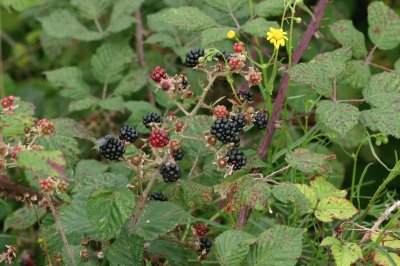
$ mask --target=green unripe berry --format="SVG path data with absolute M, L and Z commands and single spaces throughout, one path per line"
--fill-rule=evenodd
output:
M 198 59 L 198 63 L 201 64 L 205 62 L 205 58 L 203 57 L 199 57 Z
M 387 144 L 389 141 L 387 136 L 385 136 L 382 141 L 383 144 Z
M 375 143 L 376 146 L 381 146 L 382 142 L 382 140 L 381 139 L 377 139 Z

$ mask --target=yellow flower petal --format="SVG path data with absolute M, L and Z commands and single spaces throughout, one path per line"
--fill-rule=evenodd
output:
M 232 39 L 235 38 L 236 34 L 235 31 L 231 30 L 229 30 L 226 35 L 228 39 Z

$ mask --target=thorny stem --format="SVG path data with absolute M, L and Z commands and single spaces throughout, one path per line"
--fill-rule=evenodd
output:
M 281 173 L 290 168 L 290 165 L 288 165 L 284 167 L 273 172 L 267 176 L 263 177 L 264 180 L 266 180 L 272 177 L 273 176 L 274 176 Z
M 366 58 L 365 59 L 364 64 L 367 65 L 371 63 L 371 60 L 375 51 L 377 48 L 376 44 L 370 51 Z
M 36 195 L 39 200 L 43 199 L 43 195 L 30 188 L 22 186 L 16 183 L 14 183 L 8 180 L 6 176 L 0 176 L 0 187 L 14 192 L 22 195 L 26 193 L 27 193 L 30 195 Z
M 231 11 L 230 14 L 230 15 L 236 26 L 240 31 L 241 27 L 237 19 Z
M 76 266 L 74 259 L 74 257 L 71 249 L 69 245 L 63 228 L 60 221 L 58 212 L 54 206 L 50 197 L 47 193 L 44 193 L 44 197 L 46 198 L 46 202 L 47 202 L 49 206 L 56 223 L 57 228 L 60 234 L 64 245 L 67 251 L 71 265 L 74 266 Z

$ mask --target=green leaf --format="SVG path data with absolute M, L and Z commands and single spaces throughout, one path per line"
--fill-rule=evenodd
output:
M 339 103 L 331 101 L 326 100 L 318 103 L 316 112 L 318 119 L 324 126 L 333 131 L 339 134 L 340 137 L 344 137 L 358 122 L 360 115 L 358 108 L 350 104 L 344 103 Z
M 342 244 L 339 240 L 333 237 L 327 237 L 321 242 L 321 246 L 328 246 L 330 247 L 334 257 L 337 266 L 350 266 L 360 259 L 363 259 L 363 255 L 360 246 L 354 243 L 346 242 Z
M 135 205 L 135 200 L 134 193 L 127 188 L 122 188 L 108 187 L 104 186 L 97 189 L 95 192 L 91 193 L 87 203 L 87 212 L 88 218 L 93 227 L 99 232 L 104 239 L 110 239 L 118 232 L 130 216 Z
M 148 38 L 146 39 L 145 43 L 150 44 L 158 43 L 161 47 L 165 47 L 172 48 L 178 45 L 176 39 L 169 34 L 168 33 L 160 32 L 162 33 L 157 33 L 153 34 Z
M 228 31 L 233 29 L 234 28 L 224 27 L 217 27 L 213 28 L 207 29 L 201 32 L 201 44 L 203 47 L 208 46 L 217 42 L 227 39 L 226 35 Z
M 371 40 L 377 47 L 383 50 L 387 50 L 395 48 L 400 42 L 400 17 L 391 9 L 381 1 L 373 2 L 368 6 L 368 21 L 369 25 L 368 29 L 368 33 Z
M 364 96 L 366 101 L 371 105 L 375 107 L 392 109 L 396 107 L 397 108 L 400 101 L 400 73 L 394 72 L 388 73 L 387 71 L 382 73 L 376 74 L 371 77 L 370 81 L 363 91 Z
M 367 50 L 365 44 L 365 38 L 363 34 L 355 28 L 352 21 L 343 19 L 336 22 L 336 23 L 329 25 L 329 28 L 334 37 L 342 46 L 347 47 L 352 47 L 352 53 L 355 58 L 364 58 L 367 54 Z
M 74 177 L 74 181 L 79 182 L 83 179 L 89 176 L 94 175 L 99 175 L 105 172 L 109 167 L 109 166 L 98 161 L 92 160 L 80 160 L 77 165 L 75 170 Z
M 307 185 L 303 184 L 294 184 L 295 187 L 307 198 L 310 203 L 310 207 L 307 211 L 307 212 L 311 212 L 317 206 L 318 200 L 316 195 L 313 189 Z
M 115 96 L 115 97 L 104 99 L 99 102 L 99 106 L 104 109 L 107 110 L 122 112 L 126 109 L 125 108 L 124 103 L 125 103 L 123 98 L 119 96 Z
M 0 132 L 3 137 L 11 137 L 24 136 L 25 132 L 24 131 L 25 127 L 30 127 L 34 124 L 34 120 L 33 116 L 35 108 L 33 104 L 25 102 L 21 102 L 18 98 L 15 101 L 15 105 L 20 106 L 14 110 L 12 114 L 4 114 L 0 115 Z
M 398 74 L 400 71 L 400 58 L 398 59 L 397 59 L 394 65 L 395 70 Z
M 135 18 L 132 15 L 141 5 L 145 0 L 119 0 L 113 5 L 113 9 L 111 14 L 110 23 L 106 31 L 109 32 L 115 33 L 119 32 L 128 28 L 135 22 Z
M 254 8 L 255 14 L 262 17 L 267 17 L 282 16 L 284 9 L 285 5 L 283 0 L 265 0 L 255 5 Z
M 172 230 L 178 225 L 183 223 L 191 216 L 178 206 L 168 202 L 153 201 L 148 203 L 146 209 L 142 212 L 134 229 L 134 233 L 139 235 L 143 237 L 147 241 L 153 240 L 167 233 Z
M 93 75 L 99 82 L 104 83 L 112 83 L 122 79 L 123 75 L 122 73 L 132 61 L 134 54 L 127 42 L 115 42 L 111 43 L 106 43 L 101 46 L 96 50 L 96 54 L 92 56 L 91 61 L 91 68 Z
M 60 135 L 56 134 L 56 135 L 41 137 L 37 139 L 37 144 L 42 146 L 47 150 L 58 150 L 62 152 L 64 156 L 67 161 L 68 165 L 75 165 L 78 160 L 78 156 L 80 155 L 80 149 L 77 147 L 79 146 L 77 141 L 73 138 Z
M 308 63 L 301 63 L 296 65 L 289 71 L 291 79 L 299 83 L 311 86 L 318 93 L 323 96 L 328 97 L 332 96 L 333 89 L 334 79 L 339 77 L 345 68 L 345 64 L 351 57 L 351 52 L 350 48 L 346 47 L 329 52 L 318 55 Z
M 121 233 L 115 242 L 111 246 L 107 254 L 107 258 L 110 262 L 110 266 L 129 265 L 134 265 L 136 266 L 143 265 L 144 247 L 144 242 L 142 238 L 136 235 L 131 235 L 127 232 L 121 232 Z
M 388 135 L 391 135 L 397 138 L 400 138 L 400 120 L 398 119 L 399 115 L 399 109 L 374 108 L 370 110 L 366 110 L 361 112 L 361 122 L 373 131 L 381 132 Z
M 85 127 L 74 120 L 70 118 L 55 118 L 57 119 L 52 119 L 52 121 L 55 125 L 56 129 L 56 133 L 55 134 L 57 135 L 76 138 L 85 139 L 89 141 L 94 142 L 95 140 L 91 135 L 91 134 L 88 129 L 85 128 Z
M 272 192 L 275 198 L 284 203 L 287 204 L 290 202 L 294 205 L 296 209 L 300 211 L 302 214 L 305 213 L 311 212 L 311 211 L 313 207 L 308 199 L 295 185 L 282 183 L 284 184 L 277 185 L 273 187 Z
M 148 133 L 149 131 L 143 124 L 143 117 L 149 112 L 154 112 L 159 114 L 159 112 L 156 107 L 145 101 L 129 101 L 125 103 L 125 108 L 129 110 L 132 114 L 131 115 L 128 119 L 127 123 L 134 125 L 136 125 L 136 130 L 140 133 Z
M 188 261 L 192 259 L 197 255 L 190 249 L 188 249 L 174 242 L 169 241 L 165 240 L 155 240 L 151 241 L 149 247 L 146 248 L 146 251 L 152 255 L 165 257 L 170 265 L 179 266 L 187 266 L 192 264 Z
M 77 7 L 83 17 L 89 20 L 94 20 L 98 19 L 106 12 L 108 7 L 112 4 L 110 0 L 71 0 L 71 4 Z
M 131 94 L 139 91 L 145 86 L 147 82 L 146 78 L 148 74 L 146 70 L 144 69 L 137 69 L 139 70 L 134 70 L 129 72 L 120 82 L 114 91 L 115 95 L 122 96 L 127 96 L 131 95 Z
M 28 9 L 32 7 L 44 4 L 44 0 L 0 0 L 0 5 L 1 5 L 8 9 L 11 7 L 17 11 L 20 12 Z
M 25 150 L 17 153 L 17 163 L 19 167 L 21 167 L 32 170 L 32 171 L 42 175 L 53 176 L 59 176 L 63 175 L 64 169 L 66 165 L 66 162 L 63 155 L 61 151 L 29 151 Z
M 24 206 L 14 211 L 12 214 L 8 215 L 4 222 L 4 231 L 7 231 L 8 229 L 19 230 L 24 230 L 33 225 L 37 222 L 37 217 L 34 209 Z M 40 220 L 46 213 L 44 209 L 35 207 L 39 218 Z
M 288 266 L 295 265 L 301 254 L 302 248 L 302 230 L 297 228 L 293 228 L 282 225 L 278 225 L 265 231 L 259 236 L 256 244 L 252 246 L 248 258 L 248 264 L 254 266 L 268 265 L 269 266 Z
M 263 38 L 261 37 L 266 37 L 266 32 L 269 31 L 270 27 L 275 28 L 279 28 L 279 25 L 274 21 L 268 21 L 263 18 L 256 18 L 256 19 L 246 22 L 242 27 L 243 31 L 257 37 Z
M 331 196 L 323 199 L 319 202 L 315 211 L 315 217 L 319 220 L 323 222 L 331 222 L 335 219 L 344 220 L 348 220 L 358 213 L 358 211 L 351 202 L 343 198 L 335 196 Z
M 373 256 L 373 261 L 375 265 L 384 266 L 395 266 L 400 265 L 400 256 L 395 253 L 391 252 L 385 252 L 385 253 L 378 249 L 374 249 Z M 391 260 L 387 257 L 390 256 Z
M 305 173 L 311 174 L 316 173 L 327 173 L 330 168 L 330 164 L 328 160 L 329 156 L 321 154 L 314 153 L 309 150 L 301 148 L 298 148 L 291 152 L 286 154 L 286 160 L 290 166 L 295 168 Z
M 388 234 L 386 234 L 379 240 L 381 241 L 377 241 L 379 238 L 379 233 L 372 233 L 371 236 L 371 241 L 376 243 L 383 247 L 386 247 L 394 249 L 400 249 L 400 239 L 396 238 L 396 236 Z
M 212 199 L 213 193 L 213 188 L 211 187 L 206 186 L 190 181 L 184 181 L 180 186 L 182 193 L 183 201 L 186 206 L 191 209 L 194 209 L 201 208 L 211 203 L 213 198 Z
M 371 76 L 371 74 L 369 66 L 365 64 L 363 60 L 351 60 L 346 63 L 345 71 L 343 73 L 340 78 L 342 83 L 350 86 L 357 89 L 361 89 L 365 87 L 367 84 Z
M 160 20 L 167 24 L 184 30 L 191 31 L 200 31 L 216 26 L 216 22 L 209 16 L 204 13 L 196 7 L 191 7 L 187 7 L 171 8 L 164 11 L 161 16 Z
M 90 31 L 77 20 L 69 11 L 60 9 L 56 9 L 49 15 L 45 17 L 39 18 L 39 20 L 42 24 L 44 31 L 49 35 L 53 37 L 60 38 L 69 38 L 76 39 L 84 41 L 89 41 L 100 40 L 102 37 L 100 33 L 96 32 Z
M 71 90 L 66 96 L 70 98 L 78 100 L 87 97 L 90 93 L 90 88 L 88 84 L 84 82 L 83 77 L 81 70 L 76 67 L 65 67 L 54 70 L 44 72 L 48 81 L 53 87 L 66 89 Z
M 84 99 L 71 102 L 68 108 L 69 112 L 80 111 L 92 108 L 97 106 L 99 99 L 95 97 L 90 97 L 92 96 L 85 98 Z
M 219 235 L 215 240 L 215 248 L 217 259 L 220 265 L 227 266 L 240 266 L 246 257 L 248 253 L 250 248 L 250 244 L 252 244 L 256 241 L 255 237 L 247 233 L 242 231 L 232 230 L 228 230 Z
M 230 13 L 235 11 L 242 7 L 243 4 L 246 3 L 246 0 L 217 0 L 219 1 L 211 0 L 204 0 L 205 3 L 218 10 L 224 12 Z
M 321 176 L 317 176 L 319 177 L 316 177 L 310 182 L 311 188 L 314 192 L 318 200 L 322 200 L 332 196 L 340 197 L 341 198 L 345 198 L 347 194 L 348 193 L 344 190 L 340 190 L 330 183 L 323 177 Z

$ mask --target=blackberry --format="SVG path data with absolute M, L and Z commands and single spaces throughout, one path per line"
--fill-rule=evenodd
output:
M 99 154 L 105 158 L 109 160 L 117 160 L 122 157 L 125 152 L 125 150 L 124 143 L 120 140 L 109 135 L 104 138 L 106 142 L 99 147 Z
M 210 133 L 215 136 L 218 140 L 225 144 L 229 143 L 233 143 L 237 146 L 239 145 L 240 139 L 238 135 L 239 129 L 237 126 L 237 123 L 235 123 L 226 118 L 217 118 L 211 127 Z
M 221 52 L 223 53 L 219 52 L 215 55 L 215 57 L 218 61 L 225 62 L 225 59 L 228 63 L 230 59 L 230 55 L 225 52 L 227 51 L 223 51 Z
M 239 114 L 234 115 L 232 118 L 233 123 L 235 123 L 235 125 L 238 129 L 239 131 L 243 129 L 246 125 L 246 118 L 245 114 L 241 113 L 237 113 Z
M 173 151 L 173 157 L 175 161 L 178 161 L 183 159 L 184 155 L 184 153 L 182 149 L 177 149 L 179 150 Z
M 204 56 L 205 54 L 205 52 L 203 48 L 196 48 L 198 49 L 193 49 L 186 54 L 186 66 L 191 67 L 191 68 L 196 66 L 199 58 Z
M 119 139 L 122 140 L 132 143 L 133 143 L 136 141 L 138 137 L 138 133 L 137 132 L 132 126 L 128 125 L 121 128 L 119 134 Z
M 233 148 L 227 152 L 228 162 L 229 165 L 233 165 L 233 170 L 238 170 L 242 168 L 242 167 L 246 165 L 247 159 L 243 151 Z
M 157 114 L 153 112 L 148 112 L 143 118 L 143 124 L 144 124 L 146 128 L 151 128 L 150 122 L 151 123 L 163 123 L 163 120 L 160 115 Z
M 262 129 L 266 127 L 267 126 L 268 118 L 266 112 L 262 111 L 258 111 L 253 117 L 253 122 L 255 126 L 259 129 Z
M 160 192 L 153 192 L 150 196 L 150 200 L 157 201 L 166 201 L 168 200 L 167 197 Z
M 160 169 L 160 172 L 165 182 L 174 182 L 178 180 L 181 176 L 181 170 L 179 166 L 177 164 L 168 162 L 162 165 Z
M 152 131 L 148 139 L 152 147 L 158 148 L 162 148 L 169 144 L 169 137 L 167 133 L 163 130 L 159 129 L 156 129 Z
M 203 237 L 208 231 L 208 225 L 206 224 L 197 224 L 194 226 L 194 230 L 193 230 L 196 236 L 201 237 Z
M 208 253 L 211 251 L 212 243 L 210 239 L 206 237 L 202 237 L 201 239 L 200 237 L 200 247 L 198 251 L 198 252 L 203 253 L 203 252 Z
M 152 71 L 150 74 L 151 79 L 157 83 L 161 81 L 161 79 L 166 79 L 167 77 L 167 73 L 166 75 L 165 69 L 161 68 L 160 66 L 156 66 Z
M 252 102 L 253 100 L 253 92 L 249 90 L 240 90 L 238 93 L 238 95 L 241 101 L 247 100 L 245 101 Z

